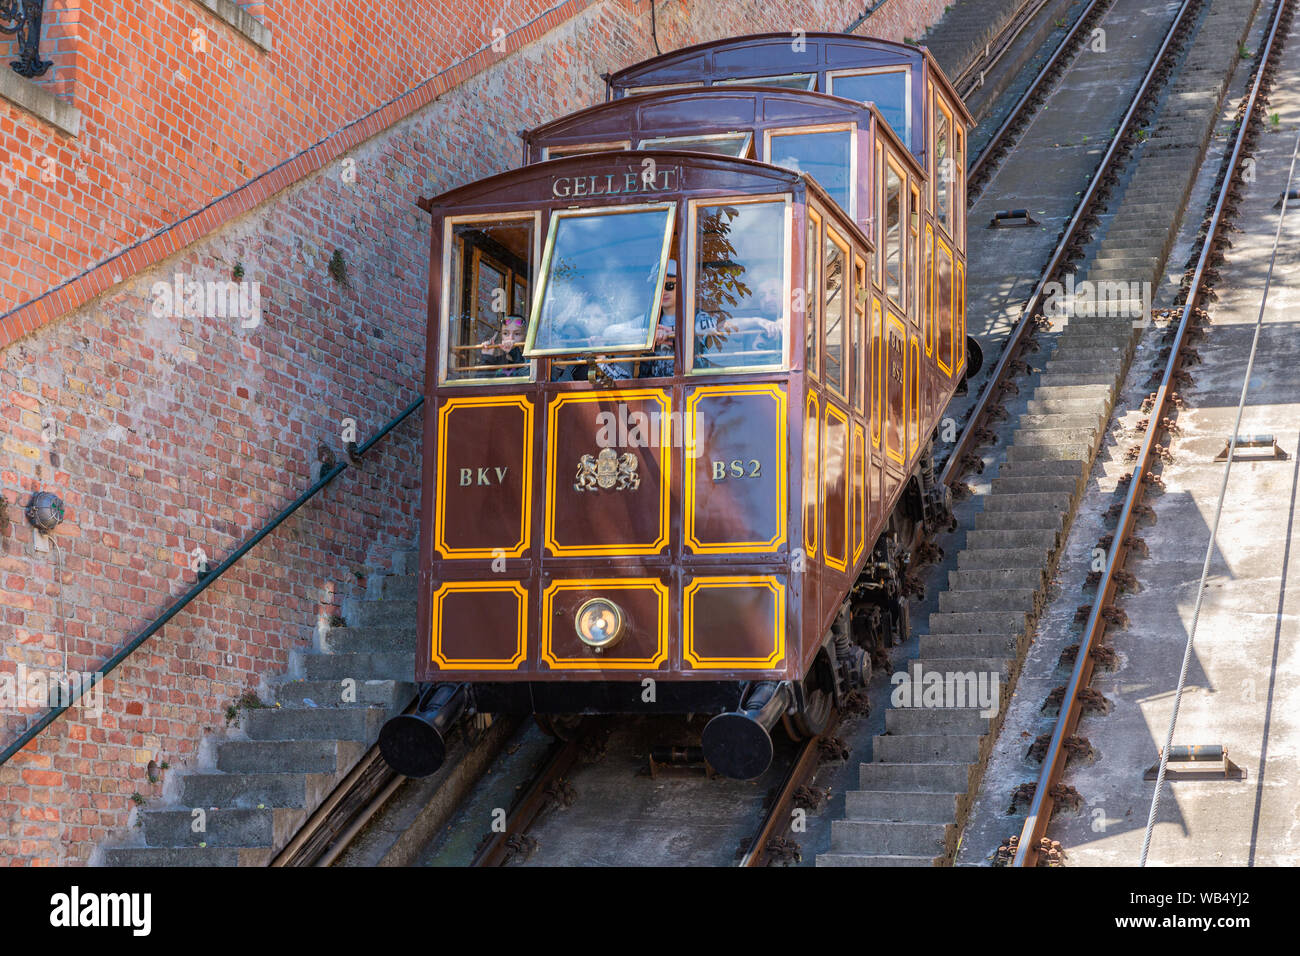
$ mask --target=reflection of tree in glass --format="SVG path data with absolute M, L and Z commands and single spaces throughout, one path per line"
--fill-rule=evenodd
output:
M 698 260 L 700 268 L 696 291 L 697 299 L 696 308 L 716 318 L 715 326 L 705 336 L 704 347 L 721 349 L 730 331 L 726 324 L 733 316 L 729 309 L 739 306 L 743 300 L 753 295 L 753 291 L 742 281 L 747 267 L 736 259 L 737 250 L 729 239 L 740 211 L 737 207 L 719 206 L 706 211 L 701 210 L 698 229 Z

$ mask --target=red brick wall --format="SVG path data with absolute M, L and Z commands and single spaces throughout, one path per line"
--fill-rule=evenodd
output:
M 579 8 L 574 16 L 304 179 L 273 180 L 269 198 L 138 275 L 132 256 L 120 261 L 123 281 L 84 306 L 62 314 L 0 351 L 0 487 L 13 522 L 0 533 L 0 673 L 25 666 L 59 669 L 66 640 L 71 670 L 94 670 L 194 580 L 187 556 L 196 546 L 218 559 L 309 484 L 318 441 L 339 449 L 340 419 L 353 417 L 363 438 L 418 394 L 422 384 L 428 228 L 413 199 L 517 164 L 518 130 L 604 98 L 599 74 L 652 55 L 648 3 L 605 0 Z M 323 4 L 265 5 L 277 49 L 264 55 L 188 0 L 82 4 L 83 58 L 77 95 L 87 123 L 79 141 L 58 136 L 27 115 L 0 106 L 0 146 L 21 158 L 25 176 L 15 198 L 0 187 L 0 220 L 12 223 L 0 266 L 4 296 L 34 294 L 336 130 L 486 42 L 499 4 Z M 203 734 L 224 729 L 224 708 L 245 690 L 286 671 L 289 650 L 309 646 L 315 624 L 360 594 L 354 572 L 387 569 L 393 550 L 415 543 L 419 479 L 416 421 L 394 434 L 361 473 L 349 472 L 222 579 L 109 679 L 102 718 L 71 713 L 0 770 L 0 861 L 37 864 L 86 862 L 94 847 L 126 832 L 136 792 L 156 805 L 163 791 L 145 776 L 150 759 L 192 769 Z M 773 29 L 839 29 L 857 17 L 860 4 L 833 0 L 660 3 L 657 35 L 664 51 L 715 37 Z M 228 280 L 236 262 L 261 289 L 262 321 L 155 315 L 153 287 L 179 272 L 194 280 Z M 56 581 L 54 554 L 38 553 L 19 511 L 34 490 L 59 492 L 69 511 L 58 533 L 64 570 Z M 217 39 L 203 60 L 188 56 L 183 40 L 198 22 Z M 57 153 L 59 178 L 46 188 L 32 170 L 38 156 Z M 333 250 L 343 252 L 349 283 L 341 286 L 327 271 Z M 0 723 L 4 744 L 14 738 L 29 716 L 7 714 Z M 65 173 L 73 156 L 90 165 L 85 185 Z M 510 6 L 511 26 L 546 5 Z M 366 7 L 374 22 L 324 12 Z

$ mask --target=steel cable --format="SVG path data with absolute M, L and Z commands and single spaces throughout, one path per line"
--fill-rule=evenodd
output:
M 1262 296 L 1253 335 L 1251 348 L 1227 453 L 1227 458 L 1199 584 L 1164 746 L 1160 753 L 1158 774 L 1145 831 L 1139 867 L 1146 865 L 1167 767 L 1168 759 L 1189 667 L 1190 659 L 1229 480 L 1231 468 L 1237 445 L 1238 432 L 1243 415 L 1265 313 L 1297 159 L 1300 154 L 1300 134 L 1298 134 L 1292 156 L 1268 268 L 1265 276 Z

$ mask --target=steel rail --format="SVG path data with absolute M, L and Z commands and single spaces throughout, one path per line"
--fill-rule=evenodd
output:
M 1111 551 L 1093 603 L 1028 814 L 1023 825 L 1012 866 L 1033 866 L 1037 864 L 1039 842 L 1046 833 L 1054 805 L 1050 791 L 1065 770 L 1064 740 L 1075 730 L 1079 719 L 1079 691 L 1088 685 L 1093 668 L 1091 650 L 1100 643 L 1107 627 L 1101 611 L 1114 596 L 1116 572 L 1122 568 L 1128 552 L 1127 543 L 1143 493 L 1144 478 L 1150 467 L 1175 376 L 1182 366 L 1182 346 L 1199 296 L 1229 195 L 1236 184 L 1237 170 L 1268 62 L 1272 54 L 1281 20 L 1290 0 L 1279 0 L 1227 169 L 1213 213 L 1171 347 L 1170 355 L 1150 413 L 1149 422 L 1114 534 Z
M 104 679 L 150 638 L 160 630 L 274 530 L 348 468 L 351 462 L 345 460 L 337 463 L 324 472 L 312 485 L 244 542 L 214 569 L 204 575 L 181 597 L 106 662 L 62 704 L 49 710 L 0 754 L 0 766 L 8 761 L 79 700 L 85 693 Z M 354 451 L 358 461 L 377 443 L 421 406 L 425 402 L 422 395 Z
M 558 740 L 553 744 L 537 774 L 508 812 L 504 830 L 491 832 L 475 854 L 470 865 L 474 867 L 495 867 L 505 865 L 510 836 L 523 836 L 545 810 L 550 799 L 549 790 L 552 784 L 564 777 L 578 761 L 583 741 L 592 728 L 584 726 L 579 728 L 570 740 Z
M 1082 230 L 1082 222 L 1090 213 L 1098 192 L 1136 118 L 1172 44 L 1194 5 L 1198 7 L 1205 0 L 1183 0 L 1130 105 L 1119 124 L 1107 150 L 1093 175 L 1074 213 L 1025 306 L 1015 327 L 1009 334 L 998 361 L 972 409 L 967 425 L 958 438 L 944 466 L 940 479 L 945 484 L 954 484 L 964 475 L 963 458 L 977 448 L 976 434 L 984 426 L 997 402 L 997 394 L 1003 384 L 1012 378 L 1011 364 L 1020 357 L 1020 350 L 1043 298 L 1044 287 L 1066 262 L 1068 248 Z
M 748 849 L 738 865 L 742 868 L 753 868 L 765 865 L 768 842 L 789 826 L 791 810 L 797 788 L 812 777 L 819 765 L 819 746 L 821 740 L 833 734 L 839 723 L 839 712 L 834 712 L 829 719 L 826 729 L 820 734 L 802 741 L 799 752 L 787 772 L 781 785 L 750 840 Z
M 968 166 L 967 183 L 974 181 L 987 170 L 986 164 L 990 161 L 1015 123 L 1021 119 L 1021 114 L 1043 86 L 1057 64 L 1071 48 L 1077 34 L 1103 0 L 1089 0 L 1088 4 L 1075 20 L 1071 28 L 1059 43 L 1049 59 L 1040 70 L 1028 89 L 1016 102 L 1006 118 Z M 975 197 L 968 196 L 968 205 L 973 203 Z
M 983 75 L 1000 61 L 1025 26 L 1039 14 L 1051 0 L 1027 0 L 1007 22 L 995 37 L 986 44 L 983 55 L 975 58 L 955 79 L 952 84 L 963 100 L 983 86 Z

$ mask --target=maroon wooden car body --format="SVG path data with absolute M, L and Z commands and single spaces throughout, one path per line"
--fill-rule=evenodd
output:
M 922 49 L 809 33 L 805 57 L 769 71 L 769 38 L 749 38 L 751 59 L 770 73 L 835 70 L 843 40 L 856 52 L 915 69 L 917 139 L 909 150 L 874 108 L 841 98 L 747 84 L 631 96 L 556 121 L 525 135 L 527 166 L 421 201 L 432 220 L 417 680 L 485 683 L 801 680 L 893 512 L 962 374 L 964 359 L 964 244 L 962 176 L 945 196 L 946 217 L 937 216 L 930 105 L 950 96 L 951 136 L 964 139 L 965 111 Z M 538 282 L 551 266 L 554 222 L 590 211 L 673 210 L 669 258 L 679 265 L 675 314 L 695 316 L 700 306 L 704 217 L 764 206 L 780 204 L 783 248 L 781 361 L 757 371 L 710 367 L 689 351 L 685 332 L 675 339 L 672 374 L 613 381 L 554 381 L 555 375 L 592 355 L 539 354 L 513 363 L 510 379 L 461 361 L 483 350 L 453 319 L 507 285 L 501 311 L 537 312 Z M 846 211 L 812 177 L 756 160 L 674 149 L 626 149 L 646 138 L 751 133 L 750 154 L 764 159 L 771 130 L 850 128 L 854 190 Z M 724 42 L 660 57 L 614 75 L 610 89 L 728 77 L 741 47 Z M 627 617 L 623 640 L 599 652 L 578 639 L 573 616 L 593 596 L 614 601 Z M 630 433 L 633 420 L 659 423 L 648 443 L 622 433 L 608 454 L 596 437 L 611 420 Z M 616 147 L 539 162 L 545 151 Z

